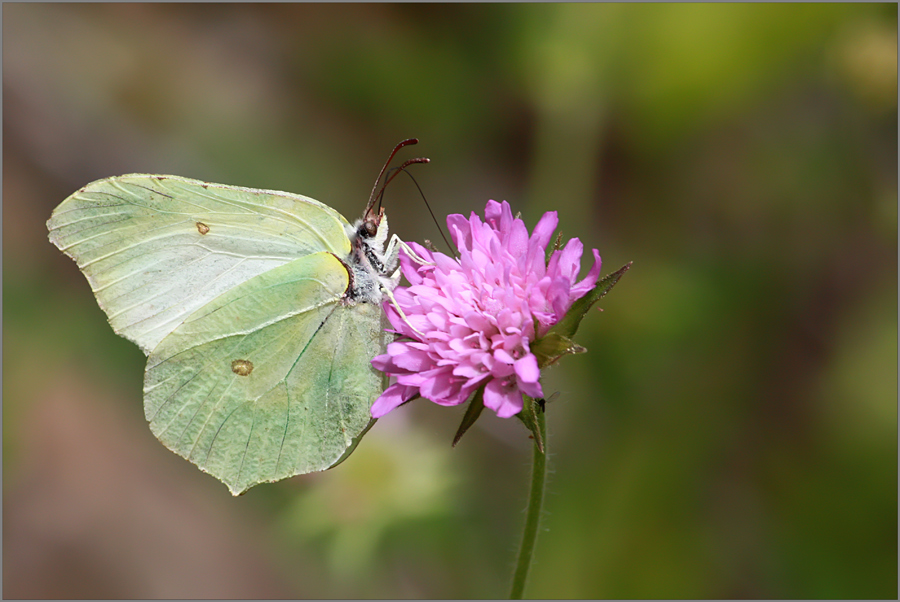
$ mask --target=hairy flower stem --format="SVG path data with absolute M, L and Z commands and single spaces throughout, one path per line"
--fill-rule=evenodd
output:
M 543 445 L 543 452 L 535 439 L 532 476 L 532 481 L 522 542 L 515 572 L 513 576 L 510 599 L 522 599 L 528 574 L 530 568 L 541 516 L 545 484 L 547 443 L 545 420 L 544 412 L 540 410 L 537 414 L 537 421 Z

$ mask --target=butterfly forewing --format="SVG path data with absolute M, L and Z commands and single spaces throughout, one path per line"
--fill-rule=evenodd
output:
M 211 184 L 179 177 L 135 174 L 95 181 L 66 199 L 54 212 L 48 224 L 51 241 L 78 262 L 115 331 L 138 344 L 147 353 L 187 317 L 224 292 L 260 274 L 308 254 L 325 251 L 345 258 L 351 249 L 345 231 L 346 221 L 338 212 L 310 198 L 287 193 Z

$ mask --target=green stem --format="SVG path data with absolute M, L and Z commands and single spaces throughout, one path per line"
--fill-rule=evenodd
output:
M 528 505 L 523 537 L 516 568 L 513 578 L 510 599 L 522 599 L 527 578 L 531 563 L 541 515 L 546 471 L 546 458 L 547 442 L 544 412 L 538 411 L 536 417 L 543 445 L 543 452 L 535 439 L 531 490 Z

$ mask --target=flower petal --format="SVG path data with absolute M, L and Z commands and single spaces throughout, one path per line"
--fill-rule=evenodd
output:
M 508 385 L 505 380 L 495 379 L 488 382 L 485 388 L 483 400 L 485 406 L 495 411 L 500 418 L 508 418 L 517 414 L 523 409 L 523 400 L 521 392 L 514 387 Z
M 595 260 L 594 264 L 586 277 L 571 288 L 570 293 L 572 300 L 579 299 L 595 287 L 599 278 L 602 262 L 598 249 L 593 249 L 592 252 Z
M 517 382 L 518 389 L 524 394 L 536 399 L 542 398 L 543 396 L 542 388 L 539 382 L 530 383 L 519 380 Z
M 446 223 L 452 239 L 458 249 L 471 248 L 471 228 L 467 219 L 462 214 L 452 214 L 447 217 Z
M 515 362 L 514 366 L 516 375 L 520 380 L 521 382 L 536 383 L 540 377 L 540 372 L 536 356 L 530 353 Z
M 409 400 L 416 394 L 417 390 L 415 387 L 409 387 L 396 383 L 387 388 L 375 402 L 372 406 L 370 411 L 373 418 L 380 418 L 403 403 Z

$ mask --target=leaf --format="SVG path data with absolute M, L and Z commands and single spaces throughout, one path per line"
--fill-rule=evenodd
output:
M 475 422 L 480 416 L 484 408 L 483 397 L 484 387 L 480 387 L 475 394 L 468 407 L 452 443 L 454 448 L 464 434 Z
M 602 278 L 592 290 L 584 296 L 574 302 L 564 318 L 552 328 L 548 334 L 553 333 L 567 339 L 571 338 L 576 332 L 583 318 L 594 304 L 611 290 L 619 280 L 630 268 L 633 262 L 629 262 L 616 271 Z
M 554 363 L 564 356 L 569 354 L 582 353 L 588 351 L 583 346 L 578 345 L 566 337 L 551 330 L 549 333 L 537 341 L 531 346 L 531 351 L 537 358 L 539 367 L 543 368 Z

